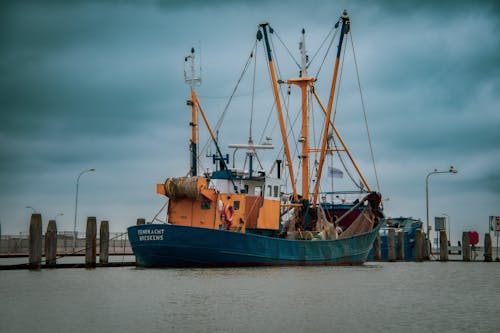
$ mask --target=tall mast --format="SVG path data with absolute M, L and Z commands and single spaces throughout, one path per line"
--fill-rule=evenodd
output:
M 342 45 L 344 37 L 349 31 L 350 27 L 350 20 L 348 14 L 345 9 L 340 19 L 342 23 L 340 36 L 338 46 L 333 75 L 331 86 L 330 95 L 328 102 L 325 119 L 323 131 L 322 144 L 320 152 L 320 158 L 318 167 L 315 187 L 314 192 L 313 205 L 316 206 L 321 178 L 323 165 L 325 160 L 327 143 L 328 132 L 330 125 L 330 119 L 332 111 L 333 104 L 336 86 L 339 64 L 341 53 Z
M 299 47 L 301 54 L 301 63 L 300 78 L 295 78 L 287 80 L 287 84 L 294 84 L 300 87 L 301 91 L 301 113 L 302 119 L 301 134 L 299 141 L 302 147 L 300 159 L 302 160 L 302 171 L 301 178 L 302 182 L 301 187 L 302 195 L 303 199 L 309 200 L 310 186 L 309 180 L 310 164 L 309 154 L 310 152 L 309 140 L 308 97 L 308 91 L 313 84 L 315 79 L 307 76 L 307 62 L 308 58 L 305 45 L 305 31 L 303 28 L 302 31 L 301 42 L 299 43 Z
M 194 48 L 191 48 L 191 54 L 185 57 L 185 71 L 184 69 L 185 82 L 190 86 L 191 94 L 191 99 L 186 102 L 191 108 L 191 120 L 190 124 L 192 132 L 191 131 L 190 150 L 191 155 L 190 160 L 190 176 L 197 176 L 197 168 L 198 170 L 197 161 L 198 132 L 197 113 L 197 103 L 194 102 L 197 100 L 195 86 L 201 84 L 201 77 L 196 75 L 195 62 L 195 52 Z M 189 73 L 186 72 L 186 64 L 188 67 Z
M 279 121 L 282 138 L 284 145 L 284 149 L 287 161 L 292 188 L 293 193 L 292 194 L 293 199 L 297 201 L 297 192 L 294 173 L 289 144 L 288 142 L 286 129 L 279 92 L 275 68 L 272 58 L 271 49 L 268 37 L 267 31 L 268 23 L 259 24 L 263 32 L 259 29 L 257 33 L 257 39 L 260 41 L 264 37 L 266 52 L 268 57 L 268 61 L 273 90 L 275 98 Z M 272 30 L 269 26 L 270 32 L 272 32 Z

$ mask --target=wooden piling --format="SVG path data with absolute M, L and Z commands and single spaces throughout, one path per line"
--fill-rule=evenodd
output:
M 57 226 L 55 220 L 49 220 L 49 221 L 45 235 L 45 263 L 48 265 L 56 265 L 57 239 Z
M 417 229 L 415 232 L 415 259 L 417 262 L 421 262 L 423 260 L 423 256 L 424 240 L 423 233 L 421 229 Z
M 137 225 L 144 225 L 145 223 L 145 219 L 143 218 L 138 218 L 137 221 Z
M 405 250 L 404 237 L 404 233 L 403 231 L 399 231 L 397 237 L 398 235 L 397 254 L 397 259 L 400 260 L 404 260 L 405 258 Z
M 448 261 L 448 244 L 447 235 L 445 230 L 441 230 L 440 233 L 439 237 L 440 241 L 440 261 Z
M 380 261 L 381 259 L 380 249 L 381 243 L 380 235 L 381 234 L 377 233 L 374 241 L 373 246 L 374 260 L 376 261 Z
M 486 233 L 485 235 L 484 242 L 484 261 L 487 262 L 491 262 L 492 260 L 492 241 L 490 233 Z
M 391 228 L 388 231 L 388 261 L 392 262 L 396 261 L 396 255 L 395 236 L 395 230 Z
M 99 262 L 102 264 L 106 264 L 108 263 L 109 253 L 109 222 L 105 220 L 100 222 L 100 241 Z
M 86 241 L 85 246 L 86 244 L 85 266 L 88 268 L 92 268 L 96 267 L 96 232 L 97 234 L 96 225 L 96 217 L 87 217 L 86 234 Z
M 42 249 L 42 219 L 41 214 L 35 213 L 31 215 L 30 223 L 29 236 L 29 269 L 40 269 L 41 265 Z
M 471 253 L 470 242 L 468 234 L 468 232 L 463 232 L 462 237 L 462 253 L 463 261 L 470 261 L 471 259 Z

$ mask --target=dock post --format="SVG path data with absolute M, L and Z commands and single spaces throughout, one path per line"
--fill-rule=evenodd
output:
M 103 220 L 100 224 L 100 236 L 99 241 L 100 239 L 99 252 L 99 262 L 102 264 L 106 264 L 108 263 L 109 253 L 109 223 L 107 220 Z
M 484 261 L 487 262 L 491 262 L 492 260 L 492 242 L 490 233 L 486 233 L 485 235 L 484 242 Z
M 375 237 L 375 239 L 373 245 L 374 260 L 376 261 L 380 261 L 381 259 L 380 250 L 381 242 L 380 235 L 378 232 Z
M 396 255 L 395 236 L 395 230 L 391 228 L 388 231 L 388 261 L 392 262 L 396 261 Z
M 97 233 L 96 226 L 96 217 L 87 217 L 86 233 L 85 252 L 85 264 L 86 268 L 92 268 L 96 267 L 96 231 Z
M 145 223 L 145 219 L 143 218 L 138 218 L 137 221 L 137 225 L 144 225 Z
M 35 213 L 31 215 L 30 223 L 29 236 L 29 269 L 40 269 L 41 265 L 42 249 L 42 219 L 41 214 Z
M 440 233 L 439 237 L 440 241 L 440 261 L 448 261 L 448 244 L 447 235 L 445 230 L 441 230 Z
M 405 260 L 405 250 L 404 235 L 404 231 L 399 231 L 401 232 L 398 232 L 398 254 L 398 260 Z
M 470 261 L 471 259 L 471 253 L 470 242 L 468 234 L 468 232 L 463 232 L 462 237 L 462 253 L 463 261 Z
M 57 239 L 57 226 L 55 220 L 49 220 L 49 221 L 45 235 L 45 261 L 47 265 L 56 265 Z
M 423 259 L 423 253 L 424 241 L 423 236 L 422 229 L 416 229 L 415 234 L 415 259 L 417 262 L 421 262 Z

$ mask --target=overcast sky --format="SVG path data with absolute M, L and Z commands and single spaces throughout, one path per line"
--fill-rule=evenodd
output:
M 433 169 L 446 170 L 452 165 L 458 169 L 458 174 L 433 175 L 430 179 L 430 218 L 447 213 L 450 217 L 454 244 L 463 230 L 478 230 L 483 240 L 490 215 L 500 215 L 500 14 L 500 6 L 494 1 L 416 1 L 412 4 L 398 1 L 219 1 L 2 1 L 0 5 L 0 217 L 3 234 L 15 234 L 27 229 L 32 207 L 43 215 L 44 224 L 58 214 L 58 229 L 65 232 L 73 229 L 76 178 L 83 169 L 96 168 L 95 172 L 84 174 L 80 180 L 77 230 L 83 230 L 87 215 L 110 221 L 112 231 L 123 231 L 140 216 L 150 221 L 166 200 L 155 193 L 155 184 L 168 177 L 185 175 L 188 169 L 189 110 L 184 103 L 189 91 L 183 81 L 184 57 L 192 46 L 201 47 L 203 83 L 197 91 L 213 125 L 222 111 L 254 44 L 257 24 L 269 21 L 297 59 L 300 30 L 305 27 L 310 55 L 318 48 L 345 7 L 352 19 L 352 31 L 381 190 L 385 198 L 385 213 L 389 216 L 412 216 L 426 221 L 425 178 Z M 362 117 L 339 111 L 338 120 L 346 139 L 371 183 L 375 185 Z M 220 133 L 226 133 L 222 143 L 244 143 L 248 138 L 249 106 L 235 97 L 235 106 L 229 110 Z M 346 61 L 339 109 L 360 109 L 352 62 Z M 260 136 L 273 100 L 256 102 L 253 131 Z M 289 56 L 281 46 L 283 79 L 298 75 Z M 255 95 L 265 99 L 269 81 L 265 76 Z M 318 89 L 329 84 L 328 73 L 319 77 Z M 319 90 L 325 104 L 328 98 L 327 89 Z M 323 70 L 328 71 L 333 60 L 329 59 Z M 263 64 L 261 47 L 258 61 Z

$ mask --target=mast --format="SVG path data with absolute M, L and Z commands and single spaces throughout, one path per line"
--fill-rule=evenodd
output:
M 196 93 L 194 88 L 196 84 L 201 84 L 201 77 L 196 75 L 195 66 L 195 52 L 194 48 L 191 48 L 191 54 L 185 57 L 185 61 L 186 65 L 189 65 L 189 74 L 186 73 L 186 67 L 184 71 L 185 81 L 190 87 L 191 99 L 187 101 L 187 105 L 191 106 L 191 120 L 190 124 L 191 128 L 190 153 L 190 176 L 197 176 L 198 163 L 197 162 L 198 133 L 197 112 Z
M 306 53 L 305 40 L 305 31 L 303 28 L 302 31 L 301 41 L 299 44 L 301 55 L 301 63 L 300 78 L 295 78 L 287 80 L 287 84 L 296 84 L 301 90 L 301 113 L 302 119 L 301 134 L 299 141 L 302 147 L 300 159 L 302 160 L 302 171 L 301 178 L 302 182 L 301 187 L 303 200 L 309 200 L 310 191 L 309 189 L 310 185 L 309 181 L 310 163 L 309 155 L 310 151 L 309 140 L 309 126 L 308 111 L 309 107 L 308 102 L 308 92 L 314 83 L 315 79 L 307 76 L 307 63 L 308 57 Z
M 314 191 L 313 204 L 314 208 L 316 206 L 321 178 L 323 165 L 325 160 L 328 132 L 330 125 L 330 120 L 333 104 L 337 80 L 338 71 L 340 58 L 341 54 L 342 45 L 344 37 L 349 31 L 350 27 L 350 20 L 346 9 L 339 20 L 342 22 L 341 31 L 339 39 L 338 48 L 335 62 L 333 76 L 331 85 L 330 96 L 328 102 L 325 119 L 323 131 L 322 144 L 320 152 L 320 158 L 318 167 L 315 187 Z
M 273 62 L 272 58 L 271 49 L 268 37 L 267 31 L 268 23 L 259 24 L 263 32 L 259 29 L 257 33 L 257 39 L 260 41 L 264 37 L 265 46 L 268 57 L 268 63 L 270 71 L 270 75 L 272 83 L 276 104 L 281 133 L 284 146 L 284 149 L 287 161 L 292 188 L 292 196 L 294 200 L 297 200 L 297 191 L 295 182 L 295 178 L 291 156 L 289 144 L 288 142 L 286 128 L 280 99 L 276 73 Z M 269 27 L 271 34 L 273 30 Z

